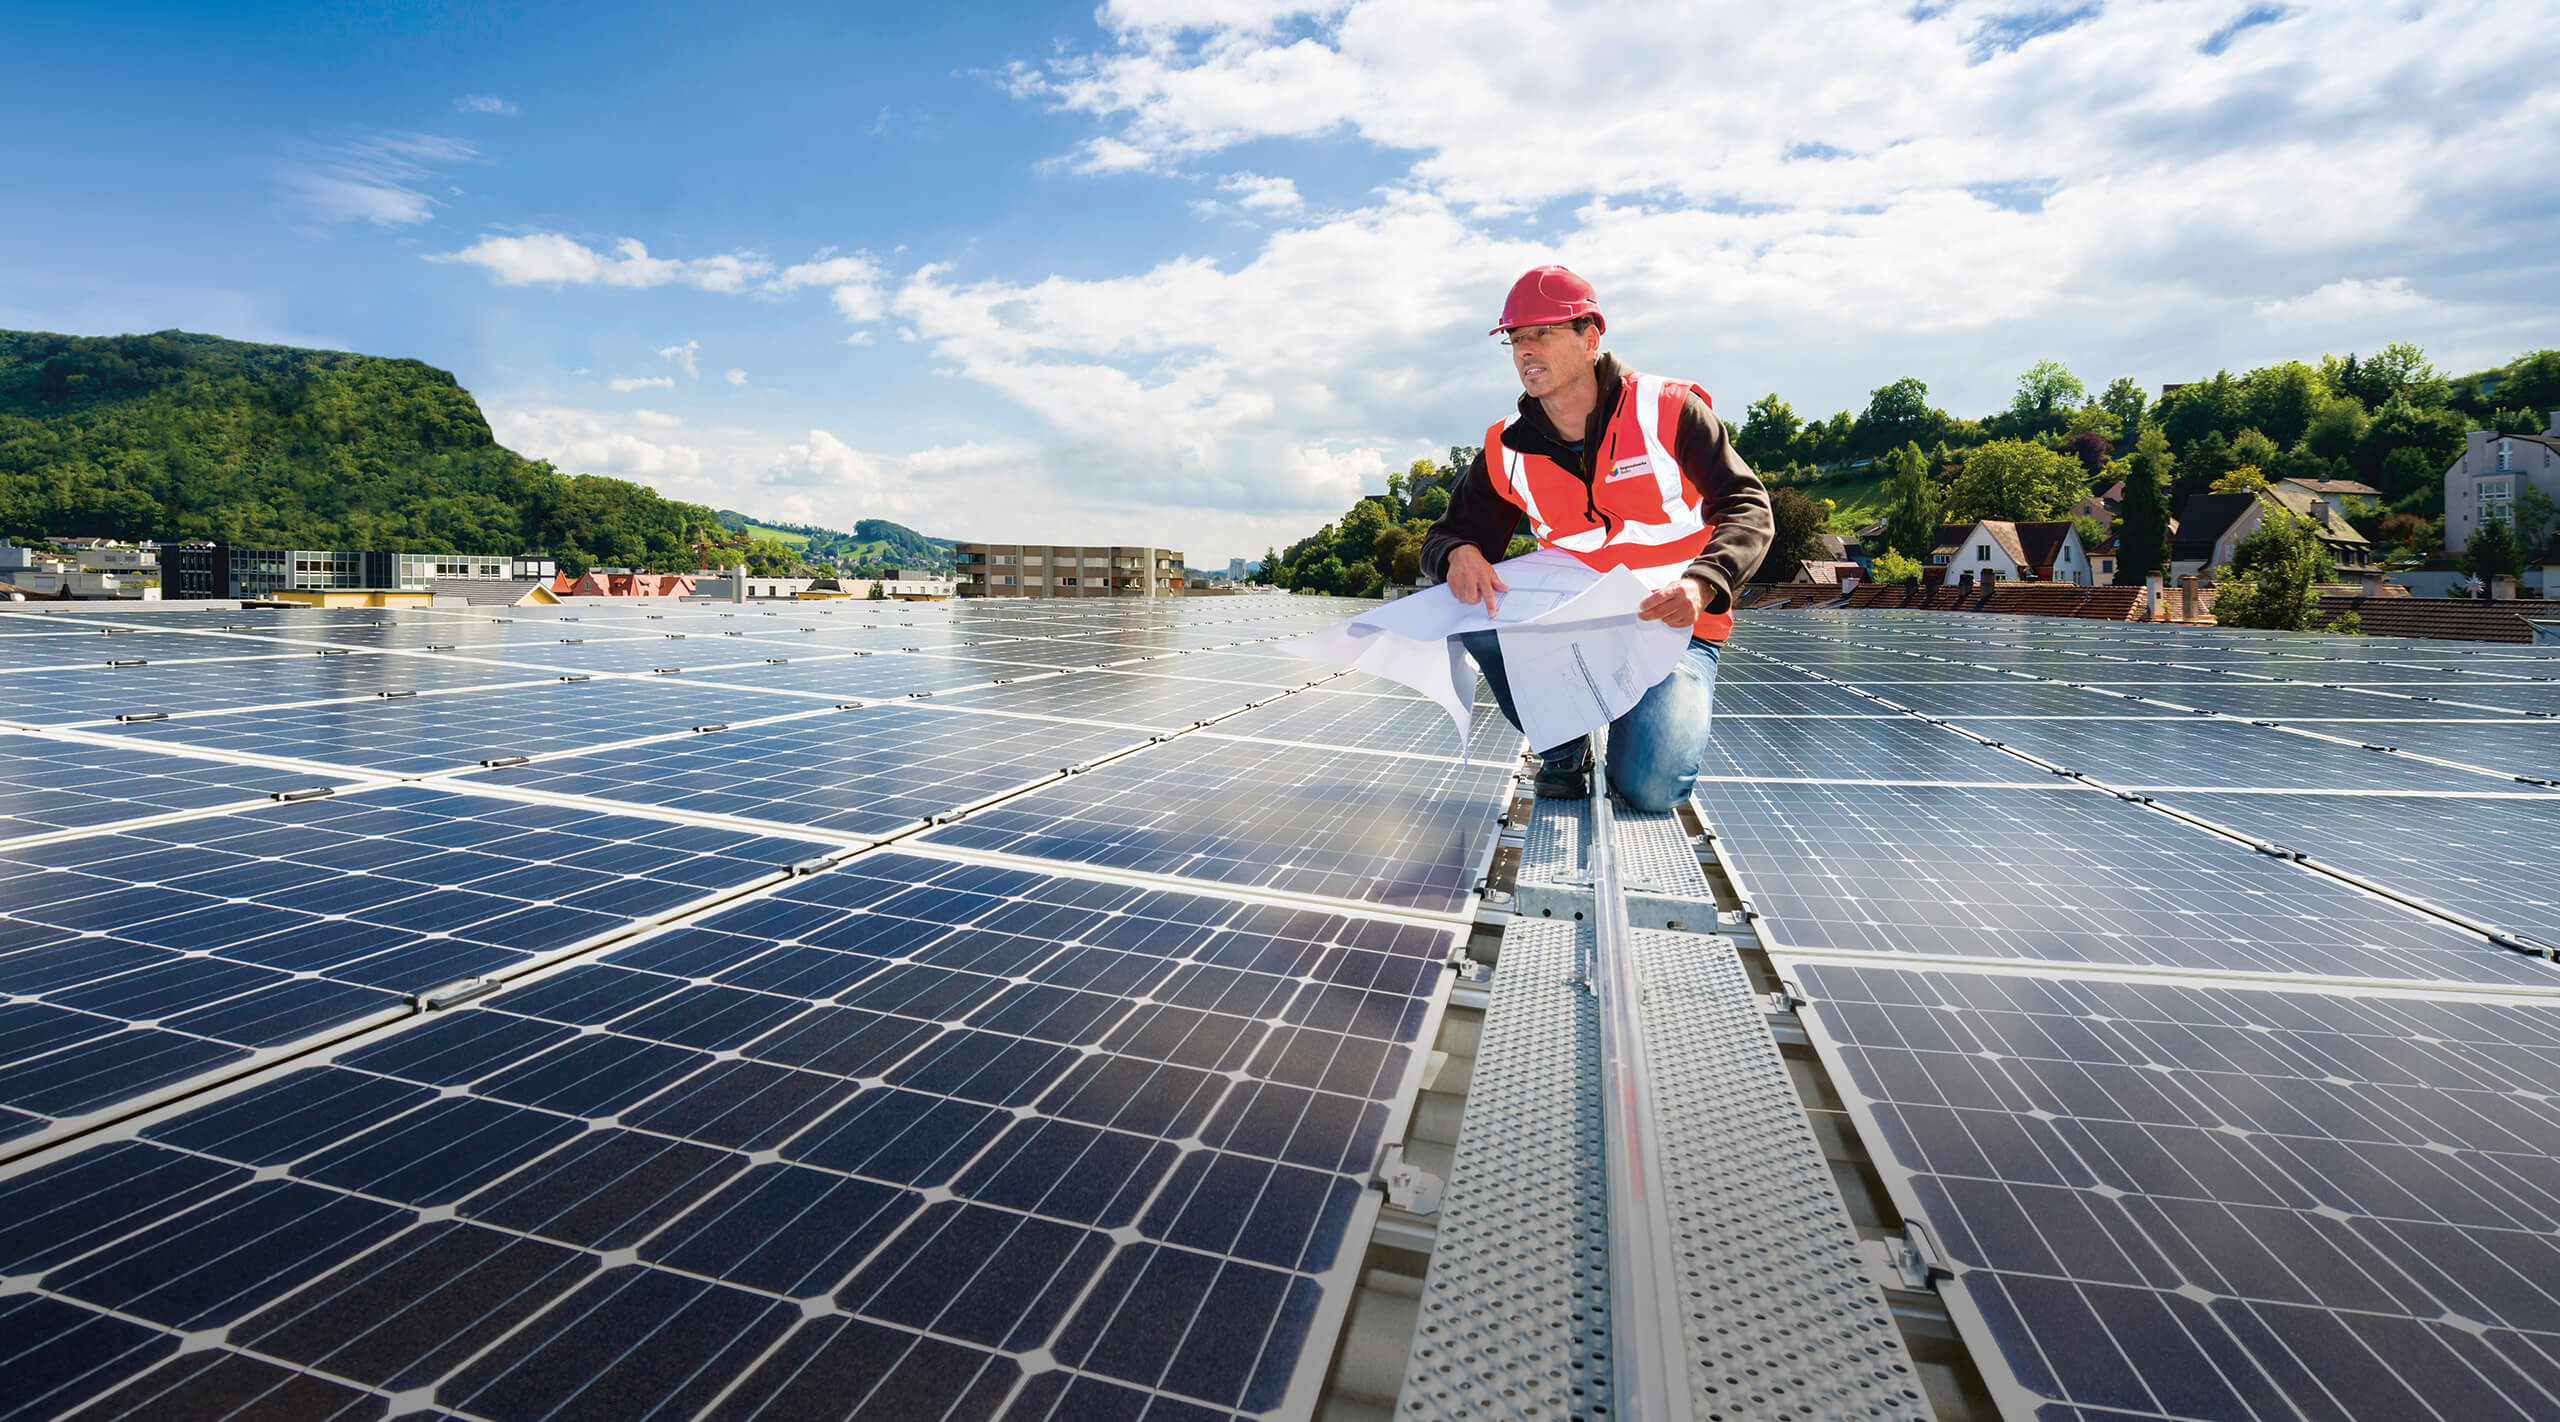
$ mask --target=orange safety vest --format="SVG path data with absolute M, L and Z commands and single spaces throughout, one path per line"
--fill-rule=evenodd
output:
M 1617 404 L 1593 463 L 1594 477 L 1588 488 L 1580 477 L 1556 461 L 1506 447 L 1501 436 L 1520 417 L 1517 412 L 1489 427 L 1484 443 L 1488 474 L 1497 493 L 1529 515 L 1539 545 L 1565 550 L 1598 571 L 1625 566 L 1654 583 L 1661 570 L 1690 565 L 1710 540 L 1716 524 L 1705 513 L 1703 493 L 1686 478 L 1673 454 L 1680 417 L 1691 390 L 1712 401 L 1700 386 L 1650 375 L 1625 375 Z M 1700 614 L 1691 632 L 1697 638 L 1723 642 L 1733 630 L 1731 613 Z

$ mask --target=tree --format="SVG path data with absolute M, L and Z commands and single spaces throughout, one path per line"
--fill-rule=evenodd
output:
M 1920 562 L 1889 549 L 1879 554 L 1874 561 L 1871 573 L 1871 580 L 1882 586 L 1917 585 L 1922 580 L 1924 569 Z
M 1811 556 L 1828 513 L 1820 503 L 1790 488 L 1778 488 L 1770 491 L 1775 532 L 1769 551 L 1764 557 L 1760 571 L 1770 581 L 1784 581 L 1792 577 L 1799 562 Z
M 2150 573 L 2166 570 L 2169 560 L 2169 518 L 2168 490 L 2173 466 L 2165 434 L 2156 426 L 2145 429 L 2130 459 L 2122 505 L 2115 531 L 2119 544 L 2117 581 L 2121 584 L 2140 582 Z
M 2323 459 L 2346 459 L 2353 455 L 2364 440 L 2368 419 L 2366 409 L 2356 397 L 2341 395 L 2326 402 L 2313 414 L 2301 437 L 2298 447 Z
M 1422 518 L 1434 520 L 1444 516 L 1450 502 L 1450 494 L 1447 488 L 1435 485 L 1427 490 L 1415 501 L 1414 512 Z
M 2371 480 L 2389 498 L 2398 499 L 2441 479 L 2442 472 L 2462 451 L 2467 420 L 2456 412 L 2428 407 L 2397 393 L 2375 410 L 2356 458 L 2360 467 L 2371 471 Z
M 1871 392 L 1871 400 L 1856 425 L 1856 437 L 1862 454 L 1877 454 L 1928 436 L 1933 420 L 1927 401 L 1928 386 L 1915 377 L 1904 377 Z
M 2094 550 L 2106 541 L 2108 532 L 2097 520 L 2086 515 L 2074 515 L 2070 520 L 2079 537 L 2084 550 Z
M 2505 367 L 2496 394 L 2500 402 L 2539 412 L 2548 412 L 2560 407 L 2560 350 L 2544 349 L 2522 355 Z
M 2241 542 L 2230 568 L 2219 580 L 2213 609 L 2217 623 L 2233 626 L 2300 631 L 2313 630 L 2319 608 L 2315 585 L 2334 576 L 2333 561 L 2309 521 L 2276 506 L 2267 506 L 2257 527 Z
M 2520 546 L 2514 528 L 2506 520 L 2490 520 L 2482 523 L 2466 543 L 2460 562 L 2463 571 L 2484 580 L 2498 576 L 2516 574 L 2522 565 L 2524 551 Z
M 1883 547 L 1915 562 L 1924 562 L 1934 545 L 1942 520 L 1944 494 L 1929 476 L 1927 462 L 1916 443 L 1908 443 L 1886 458 L 1892 473 L 1884 489 L 1888 501 L 1883 538 Z
M 2300 439 L 2314 414 L 2332 394 L 2322 372 L 2297 360 L 2252 371 L 2245 379 L 2240 403 L 2242 419 L 2280 446 L 2290 446 Z
M 2232 453 L 2229 443 L 2219 430 L 2209 430 L 2188 448 L 2178 463 L 2177 477 L 2171 491 L 2172 504 L 2182 507 L 2186 498 L 2203 491 L 2215 480 L 2237 467 L 2238 461 Z
M 2277 463 L 2281 451 L 2278 442 L 2254 427 L 2242 431 L 2231 443 L 2231 455 L 2237 465 L 2255 466 L 2263 473 Z
M 1753 469 L 1772 468 L 1783 462 L 1801 426 L 1801 422 L 1789 405 L 1773 392 L 1747 405 L 1745 421 L 1732 435 L 1733 446 Z
M 2516 544 L 2522 559 L 2529 562 L 2540 552 L 2560 510 L 2551 497 L 2534 484 L 2526 482 L 2515 498 L 2513 509 Z
M 2120 447 L 2137 442 L 2144 426 L 2148 403 L 2140 385 L 2130 377 L 2121 376 L 2112 380 L 2096 402 L 2116 418 L 2118 427 L 2114 440 Z
M 2207 491 L 2213 494 L 2257 494 L 2267 490 L 2269 485 L 2261 470 L 2253 465 L 2242 465 L 2217 478 Z
M 885 580 L 874 579 L 871 583 L 867 596 L 869 600 L 884 601 L 888 599 Z
M 2063 415 L 2088 403 L 2085 385 L 2059 362 L 2044 359 L 2019 377 L 2016 391 L 2007 414 L 2015 433 L 2027 436 L 2058 431 Z
M 2062 442 L 2061 452 L 2079 460 L 2085 469 L 2087 479 L 2094 484 L 2102 475 L 2113 454 L 2114 446 L 2108 438 L 2095 430 L 2083 430 L 2072 435 Z
M 2082 495 L 2082 470 L 2078 462 L 2025 440 L 2005 439 L 1988 443 L 1969 454 L 1949 491 L 1949 521 L 1963 523 L 1986 518 L 2033 522 L 2062 516 Z
M 2241 409 L 2242 388 L 2226 371 L 2217 371 L 2211 379 L 2189 383 L 2162 399 L 2158 418 L 2172 449 L 2184 457 L 2205 435 L 2218 433 L 2226 440 L 2244 426 Z

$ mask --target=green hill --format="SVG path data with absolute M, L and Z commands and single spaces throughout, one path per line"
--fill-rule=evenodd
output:
M 735 510 L 720 510 L 717 516 L 722 526 L 750 537 L 786 543 L 812 561 L 839 560 L 865 568 L 910 568 L 949 572 L 955 568 L 954 541 L 932 537 L 885 519 L 859 519 L 852 534 L 819 526 L 785 523 L 764 525 Z
M 617 479 L 563 473 L 497 445 L 475 400 L 447 373 L 417 361 L 245 343 L 183 332 L 96 338 L 0 330 L 0 534 L 215 540 L 243 546 L 557 554 L 570 568 L 606 563 L 675 571 L 696 567 L 693 545 L 718 526 L 711 511 Z

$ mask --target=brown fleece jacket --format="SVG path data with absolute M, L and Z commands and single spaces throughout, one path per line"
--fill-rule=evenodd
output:
M 1706 517 L 1715 525 L 1713 534 L 1685 575 L 1701 580 L 1707 592 L 1707 613 L 1729 611 L 1734 591 L 1756 570 L 1775 536 L 1768 490 L 1732 447 L 1726 427 L 1703 399 L 1692 393 L 1683 412 L 1672 451 L 1690 483 L 1702 492 Z M 1500 561 L 1525 515 L 1494 489 L 1481 452 L 1453 487 L 1449 508 L 1426 534 L 1420 565 L 1434 582 L 1445 581 L 1449 556 L 1461 543 L 1474 545 L 1489 561 Z M 1601 397 L 1590 417 L 1578 452 L 1560 437 L 1537 400 L 1524 394 L 1518 403 L 1522 416 L 1502 433 L 1508 448 L 1553 459 L 1590 486 L 1594 474 L 1589 461 L 1602 445 L 1628 371 L 1612 354 L 1603 352 L 1594 368 Z

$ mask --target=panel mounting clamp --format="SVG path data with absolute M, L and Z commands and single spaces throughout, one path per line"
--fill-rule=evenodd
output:
M 1382 1149 L 1370 1183 L 1384 1191 L 1390 1204 L 1416 1215 L 1436 1215 L 1440 1210 L 1445 1182 L 1440 1176 L 1423 1170 L 1406 1160 L 1400 1145 L 1388 1145 Z

